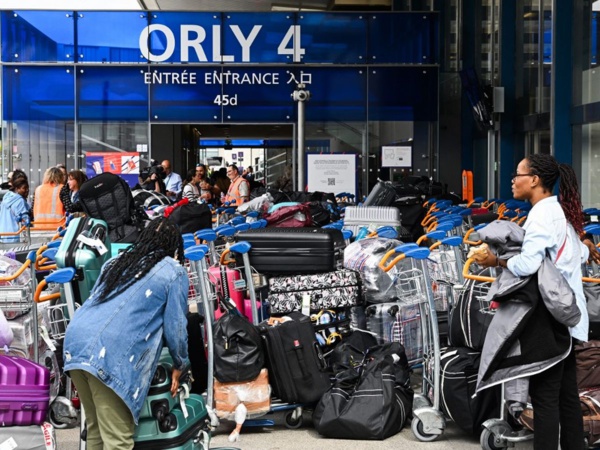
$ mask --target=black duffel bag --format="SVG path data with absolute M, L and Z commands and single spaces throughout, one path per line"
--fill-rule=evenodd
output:
M 313 424 L 319 433 L 327 438 L 368 440 L 383 440 L 401 431 L 411 414 L 413 398 L 413 392 L 410 386 L 410 371 L 403 346 L 398 343 L 387 343 L 372 348 L 367 351 L 360 366 L 346 370 L 337 374 L 333 387 L 323 395 L 313 414 Z
M 264 357 L 262 340 L 258 329 L 236 311 L 230 311 L 216 320 L 214 331 L 214 377 L 222 383 L 250 381 L 257 378 L 264 364 Z
M 199 230 L 212 228 L 212 212 L 207 204 L 194 202 L 192 202 L 176 207 L 169 216 L 169 219 L 178 226 L 181 233 L 194 233 Z

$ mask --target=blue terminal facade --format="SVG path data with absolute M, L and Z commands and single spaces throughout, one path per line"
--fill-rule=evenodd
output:
M 147 148 L 141 159 L 162 156 L 151 142 L 153 124 L 295 124 L 298 119 L 297 105 L 290 96 L 300 82 L 312 93 L 305 112 L 306 123 L 326 127 L 340 123 L 357 136 L 344 138 L 338 150 L 320 146 L 317 151 L 356 153 L 360 160 L 368 161 L 369 150 L 388 143 L 379 141 L 388 124 L 411 123 L 405 138 L 413 138 L 414 124 L 421 124 L 426 136 L 437 120 L 439 73 L 439 14 L 435 12 L 319 13 L 260 13 L 45 11 L 1 11 L 1 36 L 3 151 L 2 174 L 17 166 L 31 172 L 34 182 L 48 165 L 65 161 L 68 167 L 84 167 L 87 150 L 108 151 L 113 147 L 128 151 Z M 102 133 L 130 134 L 129 141 L 109 145 Z M 368 183 L 368 164 L 358 164 L 357 183 Z M 425 152 L 435 151 L 428 138 L 421 141 Z M 381 132 L 373 133 L 374 122 Z M 423 165 L 423 175 L 431 168 Z

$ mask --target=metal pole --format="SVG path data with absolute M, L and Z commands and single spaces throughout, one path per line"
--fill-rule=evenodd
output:
M 488 130 L 487 139 L 487 194 L 486 192 L 487 198 L 491 198 L 495 197 L 495 152 L 495 130 Z
M 304 172 L 305 170 L 304 165 L 305 143 L 305 108 L 304 101 L 298 101 L 298 154 L 297 165 L 298 169 L 297 188 L 298 191 L 304 191 Z

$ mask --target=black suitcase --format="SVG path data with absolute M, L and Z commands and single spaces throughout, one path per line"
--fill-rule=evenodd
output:
M 345 243 L 341 230 L 332 229 L 307 228 L 262 228 L 240 232 L 236 237 L 237 241 L 248 241 L 252 247 L 249 253 L 251 265 L 260 273 L 275 275 L 324 273 L 342 269 Z
M 380 180 L 373 188 L 363 203 L 363 206 L 391 206 L 396 198 L 396 190 L 391 182 L 385 181 Z
M 316 403 L 332 384 L 326 371 L 326 364 L 315 337 L 315 332 L 308 316 L 295 312 L 288 315 L 293 319 L 271 327 L 266 321 L 258 325 L 263 339 L 270 382 L 274 395 L 286 403 Z
M 449 347 L 442 350 L 440 359 L 441 381 L 441 401 L 443 412 L 464 431 L 476 435 L 481 432 L 481 424 L 488 419 L 497 417 L 500 413 L 500 385 L 488 388 L 474 396 L 479 368 L 481 353 L 464 347 Z

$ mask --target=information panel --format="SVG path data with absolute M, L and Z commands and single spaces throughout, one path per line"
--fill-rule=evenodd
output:
M 325 155 L 307 154 L 307 162 L 308 192 L 316 191 L 336 194 L 345 193 L 356 195 L 356 187 L 357 183 L 356 174 L 356 155 L 352 154 L 331 154 Z

